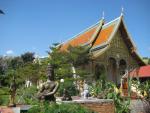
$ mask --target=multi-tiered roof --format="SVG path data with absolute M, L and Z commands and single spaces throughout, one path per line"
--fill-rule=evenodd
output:
M 94 52 L 93 57 L 97 57 L 110 47 L 110 43 L 113 38 L 118 30 L 120 30 L 122 37 L 129 51 L 133 57 L 137 60 L 140 65 L 145 65 L 144 63 L 139 56 L 136 51 L 136 49 L 135 45 L 130 36 L 124 23 L 123 16 L 122 14 L 121 16 L 115 19 L 110 22 L 105 24 L 103 18 L 97 23 L 94 25 L 88 28 L 82 32 L 75 36 L 71 39 L 61 44 L 61 50 L 68 50 L 66 49 L 70 46 L 68 45 L 75 46 L 86 46 L 84 45 L 90 46 L 90 51 L 93 52 Z

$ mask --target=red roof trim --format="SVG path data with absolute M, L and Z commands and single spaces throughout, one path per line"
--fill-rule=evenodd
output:
M 148 66 L 143 66 L 135 69 L 129 73 L 130 77 L 134 77 L 133 78 L 137 77 L 141 78 L 150 77 L 150 65 L 146 65 Z

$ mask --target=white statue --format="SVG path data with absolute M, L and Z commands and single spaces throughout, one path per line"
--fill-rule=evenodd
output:
M 89 87 L 86 81 L 84 81 L 83 92 L 82 91 L 81 96 L 85 99 L 87 99 L 89 95 Z
M 27 87 L 27 88 L 31 86 L 32 86 L 32 82 L 30 80 L 26 80 L 25 83 L 25 87 Z

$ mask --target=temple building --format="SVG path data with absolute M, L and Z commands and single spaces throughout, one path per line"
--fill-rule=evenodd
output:
M 131 70 L 137 67 L 144 66 L 145 64 L 142 60 L 138 54 L 136 50 L 136 47 L 130 35 L 127 30 L 127 28 L 124 22 L 124 18 L 122 13 L 119 17 L 107 23 L 104 22 L 104 18 L 103 18 L 98 22 L 77 35 L 75 36 L 71 39 L 61 44 L 61 48 L 62 50 L 66 50 L 69 45 L 74 46 L 89 46 L 90 48 L 90 52 L 92 55 L 92 60 L 87 67 L 91 72 L 97 74 L 96 79 L 99 79 L 100 75 L 105 73 L 106 77 L 109 81 L 113 81 L 114 83 L 119 84 L 120 83 L 120 79 L 126 72 Z

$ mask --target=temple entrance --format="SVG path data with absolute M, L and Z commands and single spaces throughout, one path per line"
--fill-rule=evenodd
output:
M 119 72 L 117 80 L 118 78 L 118 81 L 117 81 L 119 85 L 120 81 L 121 78 L 125 73 L 127 66 L 127 64 L 125 60 L 123 59 L 122 58 L 119 62 Z
M 122 59 L 121 59 L 119 63 L 119 71 L 121 76 L 124 75 L 127 67 L 126 61 Z
M 105 69 L 104 65 L 96 64 L 95 69 L 95 80 L 99 80 L 102 76 L 105 76 Z
M 108 59 L 108 80 L 111 81 L 112 81 L 117 84 L 117 63 L 115 59 L 111 57 L 111 58 Z

